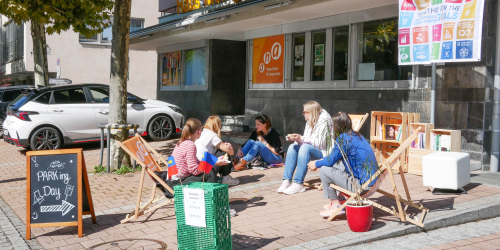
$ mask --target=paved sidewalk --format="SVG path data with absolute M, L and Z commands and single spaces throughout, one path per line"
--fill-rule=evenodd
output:
M 322 192 L 310 188 L 306 192 L 289 196 L 275 193 L 281 183 L 283 167 L 266 170 L 249 170 L 230 174 L 240 179 L 240 185 L 229 188 L 230 206 L 239 213 L 231 219 L 234 249 L 316 249 L 332 246 L 362 238 L 378 237 L 382 234 L 388 235 L 395 230 L 410 230 L 405 223 L 401 223 L 394 217 L 378 209 L 374 210 L 375 215 L 372 231 L 363 234 L 350 232 L 344 216 L 330 223 L 319 215 L 325 202 Z M 76 227 L 36 228 L 31 231 L 34 237 L 45 249 L 84 249 L 103 244 L 99 249 L 104 249 L 112 243 L 126 239 L 149 239 L 161 242 L 148 242 L 143 240 L 136 245 L 166 244 L 169 249 L 177 249 L 175 212 L 173 206 L 164 207 L 153 213 L 126 224 L 120 224 L 126 213 L 131 212 L 136 200 L 136 190 L 139 180 L 139 173 L 122 175 L 110 174 L 89 175 L 90 184 L 97 217 L 97 224 L 92 224 L 89 218 L 84 219 L 84 237 L 78 239 Z M 406 174 L 407 180 L 413 200 L 421 203 L 431 211 L 424 222 L 435 226 L 434 220 L 440 221 L 443 217 L 451 218 L 460 213 L 470 213 L 470 209 L 480 206 L 487 206 L 500 200 L 500 188 L 474 183 L 467 185 L 468 195 L 447 195 L 435 196 L 422 186 L 422 177 Z M 0 141 L 0 195 L 23 222 L 26 215 L 25 150 Z M 99 143 L 82 145 L 88 171 L 93 171 L 93 167 L 99 163 Z M 170 155 L 178 137 L 166 142 L 151 142 L 152 146 L 165 156 Z M 372 198 L 380 203 L 392 206 L 396 204 L 389 199 L 376 194 Z M 318 172 L 308 172 L 306 180 L 318 184 L 319 180 Z M 144 200 L 148 197 L 147 191 L 153 183 L 146 178 Z M 380 188 L 387 191 L 391 189 L 390 182 L 386 181 Z M 400 176 L 395 176 L 399 190 L 402 186 Z M 410 207 L 409 214 L 416 212 Z
M 340 249 L 351 250 L 378 250 L 382 249 L 387 250 L 414 250 L 418 249 L 427 250 L 452 249 L 461 250 L 483 249 L 487 250 L 500 249 L 500 217 L 492 219 L 464 224 L 421 233 L 415 234 L 358 245 Z

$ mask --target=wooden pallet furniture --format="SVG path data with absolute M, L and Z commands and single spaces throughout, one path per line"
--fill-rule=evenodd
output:
M 117 144 L 127 153 L 142 167 L 140 180 L 138 189 L 136 206 L 133 212 L 127 215 L 121 222 L 122 224 L 138 218 L 138 217 L 152 212 L 159 208 L 173 203 L 175 199 L 169 199 L 163 195 L 156 196 L 156 190 L 157 186 L 155 181 L 159 182 L 162 186 L 172 194 L 174 194 L 173 189 L 169 186 L 159 177 L 153 171 L 162 171 L 161 164 L 164 164 L 165 168 L 167 168 L 168 164 L 166 160 L 157 152 L 137 133 L 135 136 L 123 142 L 117 141 Z M 153 181 L 151 189 L 152 189 L 150 198 L 145 204 L 141 203 L 142 194 L 144 185 L 144 181 L 146 173 L 151 177 Z M 152 153 L 156 156 L 157 160 L 152 157 Z M 152 207 L 148 206 L 152 205 Z
M 418 134 L 414 133 L 404 140 L 396 150 L 394 150 L 392 155 L 383 161 L 378 170 L 370 179 L 357 189 L 356 193 L 360 194 L 370 183 L 378 177 L 378 179 L 369 192 L 362 196 L 362 200 L 370 202 L 376 207 L 397 217 L 403 222 L 407 221 L 423 228 L 423 221 L 429 210 L 422 205 L 413 203 L 405 178 L 400 159 L 402 154 L 404 154 L 408 146 L 414 141 Z M 332 215 L 327 219 L 330 221 L 334 219 L 337 214 L 345 208 L 347 204 L 355 199 L 356 194 L 333 184 L 330 184 L 332 188 L 345 194 L 349 197 L 345 203 L 334 211 Z M 395 199 L 397 210 L 393 207 L 390 208 L 377 203 L 367 198 L 376 192 L 393 199 Z M 393 174 L 391 170 L 398 167 L 400 174 L 404 190 L 407 200 L 402 198 L 399 194 Z M 413 207 L 421 211 L 420 218 L 411 219 L 407 214 L 406 211 L 409 206 Z M 391 192 L 387 192 L 379 189 L 381 184 L 386 177 L 391 181 L 392 187 Z M 418 127 L 415 131 L 420 131 L 421 127 Z M 403 210 L 402 202 L 406 205 Z
M 422 175 L 422 157 L 433 152 L 431 149 L 430 138 L 430 130 L 434 128 L 434 124 L 430 123 L 410 123 L 410 133 L 414 132 L 417 127 L 421 127 L 423 128 L 421 132 L 425 133 L 425 144 L 424 149 L 409 148 L 409 152 L 407 160 L 408 169 L 408 173 L 418 175 Z
M 432 150 L 431 143 L 432 134 L 449 135 L 451 139 L 451 152 L 460 152 L 461 148 L 461 130 L 434 129 L 434 124 L 415 123 L 410 126 L 416 127 L 417 126 L 426 126 L 425 131 L 429 130 L 426 133 L 426 142 L 425 149 L 417 149 L 411 148 L 409 149 L 408 166 L 408 173 L 422 176 L 422 158 L 427 155 L 438 151 L 436 150 Z
M 420 113 L 394 112 L 372 111 L 371 117 L 370 138 L 370 143 L 375 154 L 377 161 L 381 163 L 388 159 L 393 153 L 402 143 L 408 136 L 409 132 L 409 124 L 418 122 L 420 118 Z M 390 140 L 382 139 L 383 137 L 380 133 L 379 127 L 387 125 L 385 124 L 396 124 L 402 126 L 401 136 L 400 140 Z M 401 159 L 400 160 L 403 169 L 406 173 L 408 169 L 406 162 L 406 157 L 408 153 L 408 149 L 404 149 L 406 150 L 400 155 Z M 394 169 L 395 173 L 399 171 L 398 169 Z

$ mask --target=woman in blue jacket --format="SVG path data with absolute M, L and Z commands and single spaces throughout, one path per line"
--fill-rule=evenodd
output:
M 355 187 L 359 189 L 363 183 L 369 180 L 372 175 L 378 170 L 378 165 L 373 151 L 370 145 L 361 134 L 352 130 L 352 122 L 348 115 L 344 112 L 339 112 L 332 117 L 334 130 L 335 144 L 333 150 L 329 155 L 318 161 L 313 161 L 308 164 L 308 168 L 313 171 L 320 167 L 320 177 L 323 184 L 324 192 L 324 198 L 331 200 L 330 203 L 324 206 L 326 210 L 320 213 L 321 216 L 328 217 L 340 206 L 339 198 L 335 190 L 330 187 L 331 183 L 355 193 Z M 376 182 L 376 179 L 371 182 L 369 186 L 365 192 Z

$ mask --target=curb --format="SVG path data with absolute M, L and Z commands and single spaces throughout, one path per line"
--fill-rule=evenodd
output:
M 424 220 L 424 229 L 414 225 L 407 225 L 401 228 L 394 229 L 384 232 L 377 233 L 372 235 L 366 236 L 340 243 L 317 249 L 318 250 L 327 250 L 334 249 L 366 243 L 374 241 L 397 237 L 409 234 L 418 233 L 466 223 L 481 220 L 488 219 L 500 216 L 500 201 L 473 208 L 466 209 L 460 212 L 439 217 L 434 218 L 427 221 Z

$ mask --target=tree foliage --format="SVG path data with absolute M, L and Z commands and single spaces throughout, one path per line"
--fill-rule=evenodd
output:
M 103 29 L 109 25 L 110 14 L 114 4 L 114 0 L 0 0 L 0 13 L 17 23 L 32 21 L 45 25 L 47 34 L 59 33 L 68 30 L 72 27 L 74 31 L 89 37 L 98 33 L 102 32 Z

